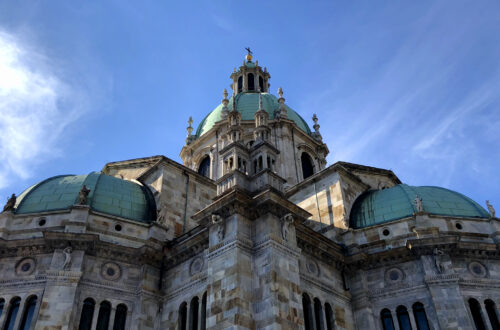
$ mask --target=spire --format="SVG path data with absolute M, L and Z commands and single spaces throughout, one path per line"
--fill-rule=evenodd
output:
M 223 94 L 223 98 L 222 102 L 223 106 L 221 115 L 223 120 L 224 119 L 227 117 L 229 111 L 227 106 L 229 102 L 228 98 L 227 100 L 228 94 L 228 93 L 226 89 L 224 89 Z
M 322 141 L 322 137 L 319 131 L 320 126 L 318 123 L 318 119 L 316 115 L 317 114 L 313 114 L 313 115 L 312 119 L 314 123 L 313 127 L 315 131 L 315 132 L 312 133 L 313 138 L 314 138 L 319 141 Z
M 283 90 L 280 86 L 278 89 L 278 93 L 279 97 L 278 101 L 280 105 L 279 104 L 279 108 L 277 111 L 276 117 L 278 118 L 282 118 L 286 119 L 287 117 L 287 110 L 285 106 L 285 99 L 283 96 Z
M 188 122 L 187 132 L 186 145 L 188 145 L 192 143 L 194 140 L 195 138 L 196 137 L 192 135 L 193 129 L 192 125 L 193 121 L 192 117 L 190 115 Z

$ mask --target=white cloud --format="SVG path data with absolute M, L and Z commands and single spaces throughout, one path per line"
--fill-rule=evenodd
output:
M 30 177 L 33 165 L 52 159 L 60 154 L 58 147 L 58 142 L 68 125 L 78 119 L 82 114 L 85 107 L 82 102 L 83 98 L 65 82 L 60 72 L 48 58 L 24 44 L 16 37 L 7 33 L 0 31 L 0 188 L 7 186 L 13 179 Z

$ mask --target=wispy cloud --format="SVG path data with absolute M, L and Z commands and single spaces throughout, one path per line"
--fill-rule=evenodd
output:
M 68 126 L 79 118 L 87 110 L 85 98 L 77 91 L 65 82 L 60 70 L 56 70 L 51 60 L 35 50 L 18 38 L 11 34 L 0 31 L 0 189 L 8 185 L 12 180 L 29 178 L 32 173 L 34 166 L 58 156 L 61 152 L 58 143 Z

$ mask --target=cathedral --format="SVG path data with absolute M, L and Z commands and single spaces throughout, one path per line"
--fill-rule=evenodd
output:
M 435 186 L 409 186 L 390 170 L 339 161 L 327 166 L 328 146 L 323 142 L 316 114 L 312 119 L 312 127 L 287 103 L 281 87 L 275 96 L 269 92 L 271 73 L 248 53 L 240 66 L 230 74 L 232 93 L 223 90 L 221 102 L 194 128 L 190 117 L 185 144 L 180 151 L 181 164 L 162 155 L 107 163 L 101 170 L 82 175 L 59 175 L 34 184 L 17 196 L 13 194 L 0 214 L 0 329 L 80 330 L 167 329 L 189 330 L 216 329 L 295 329 L 318 330 L 347 329 L 413 330 L 442 329 L 500 329 L 500 222 L 488 201 L 485 208 L 459 192 Z

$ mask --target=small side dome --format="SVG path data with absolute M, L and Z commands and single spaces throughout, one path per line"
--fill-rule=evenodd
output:
M 43 181 L 29 188 L 19 196 L 15 213 L 24 214 L 55 211 L 68 209 L 78 202 L 78 195 L 84 184 L 90 191 L 87 202 L 91 209 L 98 212 L 146 223 L 156 220 L 156 206 L 153 197 L 148 189 L 137 183 L 106 175 L 99 172 L 93 172 L 87 175 L 66 175 L 53 177 Z
M 369 191 L 357 198 L 352 208 L 350 216 L 350 227 L 355 228 L 363 228 L 379 224 L 412 216 L 417 210 L 413 202 L 416 196 L 422 197 L 423 207 L 424 211 L 435 215 L 458 217 L 481 218 L 489 218 L 489 213 L 477 203 L 471 199 L 457 192 L 440 187 L 428 186 L 409 186 L 405 184 L 400 184 L 388 189 Z

